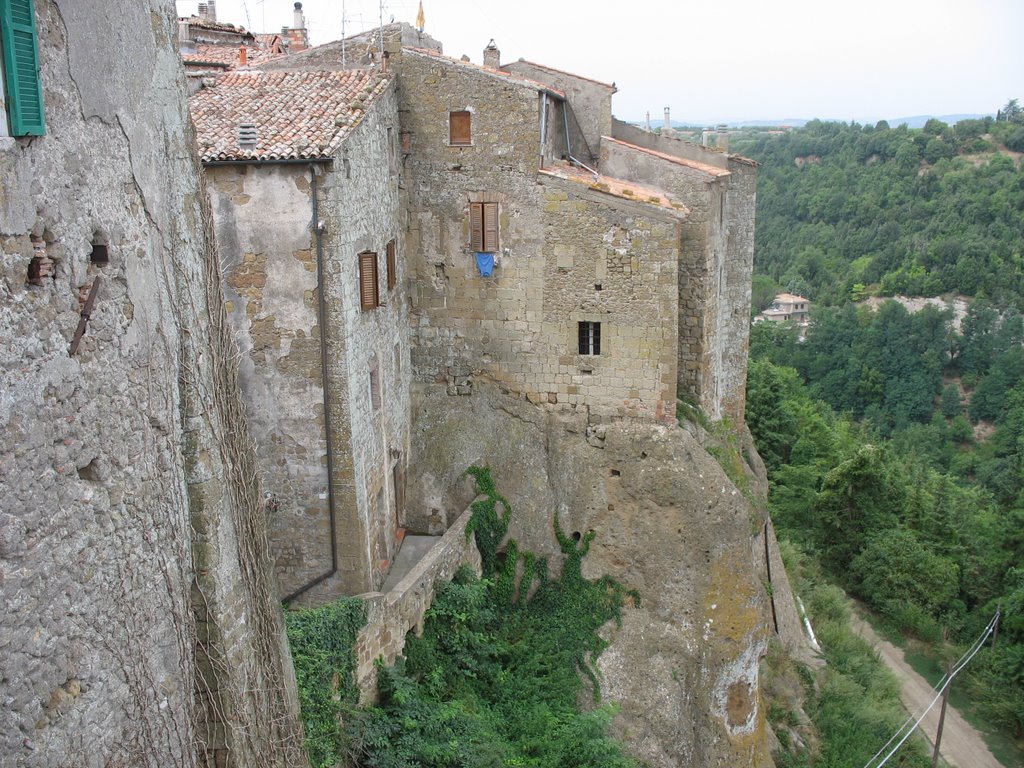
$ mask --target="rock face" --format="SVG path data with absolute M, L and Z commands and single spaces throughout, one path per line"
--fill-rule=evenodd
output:
M 6 766 L 191 766 L 205 762 L 254 766 L 303 764 L 294 682 L 268 565 L 259 490 L 230 361 L 232 357 L 194 157 L 180 64 L 171 43 L 176 31 L 172 5 L 158 0 L 37 0 L 34 4 L 46 127 L 44 136 L 0 139 L 0 567 L 0 763 Z M 96 302 L 77 349 L 71 343 L 92 289 Z
M 607 573 L 641 593 L 641 607 L 627 610 L 621 628 L 606 627 L 611 644 L 598 661 L 603 699 L 621 705 L 614 727 L 636 756 L 655 766 L 769 766 L 768 733 L 759 696 L 758 665 L 766 647 L 771 622 L 754 546 L 762 521 L 716 462 L 684 428 L 629 421 L 588 427 L 586 415 L 562 416 L 480 385 L 471 397 L 448 397 L 442 387 L 426 387 L 414 392 L 413 475 L 410 479 L 410 507 L 438 511 L 421 522 L 426 527 L 445 527 L 442 509 L 462 509 L 473 494 L 472 486 L 460 475 L 471 463 L 486 465 L 514 511 L 510 533 L 525 548 L 555 557 L 557 549 L 552 532 L 552 514 L 567 532 L 598 532 L 583 568 L 589 577 Z

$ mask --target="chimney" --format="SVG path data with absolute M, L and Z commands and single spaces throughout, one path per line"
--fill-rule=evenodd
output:
M 648 110 L 646 113 L 645 127 L 647 132 L 650 132 L 651 130 L 650 112 Z
M 208 7 L 206 2 L 199 2 L 197 10 L 197 14 L 200 19 L 207 19 L 208 15 Z
M 489 68 L 496 69 L 500 68 L 500 52 L 495 43 L 494 39 L 491 39 L 490 41 L 483 51 L 483 65 Z
M 729 135 L 727 127 L 724 123 L 717 126 L 717 131 L 716 144 L 718 148 L 728 153 L 729 145 Z
M 283 27 L 282 32 L 288 41 L 289 52 L 297 52 L 305 50 L 309 47 L 308 34 L 305 25 L 305 20 L 302 11 L 302 2 L 295 2 L 294 7 L 293 26 L 290 28 Z
M 217 20 L 216 5 L 215 0 L 207 0 L 207 19 L 212 22 L 216 22 Z
M 248 65 L 247 56 L 247 47 L 243 44 L 239 49 L 239 67 L 245 67 Z
M 663 130 L 667 131 L 671 130 L 670 109 L 669 107 L 664 107 L 664 119 Z

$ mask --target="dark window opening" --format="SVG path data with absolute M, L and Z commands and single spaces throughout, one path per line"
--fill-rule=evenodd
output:
M 93 244 L 90 256 L 90 263 L 102 266 L 109 264 L 109 259 L 108 246 L 98 242 Z
M 578 351 L 580 355 L 601 355 L 601 326 L 600 322 L 582 321 L 578 323 Z
M 601 283 L 598 283 L 594 285 L 595 290 L 598 291 L 602 291 L 603 287 Z
M 393 239 L 387 243 L 386 250 L 387 286 L 389 290 L 394 288 L 397 282 L 396 241 Z

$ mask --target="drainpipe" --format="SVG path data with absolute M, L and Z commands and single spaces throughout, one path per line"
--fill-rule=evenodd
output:
M 544 168 L 544 157 L 546 141 L 546 130 L 547 98 L 547 93 L 542 91 L 540 130 L 540 167 Z
M 597 181 L 599 177 L 599 173 L 576 158 L 572 154 L 571 144 L 567 117 L 568 107 L 568 102 L 564 101 L 562 106 L 565 135 L 567 147 L 567 155 L 570 161 L 590 172 L 594 175 L 594 180 Z
M 287 605 L 296 598 L 336 574 L 338 565 L 337 548 L 335 495 L 333 489 L 333 448 L 330 413 L 329 378 L 327 348 L 327 314 L 326 307 L 322 236 L 324 228 L 319 216 L 317 178 L 317 168 L 312 162 L 309 166 L 311 175 L 312 219 L 315 240 L 318 289 L 318 321 L 320 332 L 320 348 L 323 397 L 324 429 L 327 457 L 329 529 L 331 557 L 331 569 L 283 598 L 282 602 Z

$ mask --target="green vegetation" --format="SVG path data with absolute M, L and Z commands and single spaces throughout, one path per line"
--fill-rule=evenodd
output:
M 285 611 L 286 627 L 295 670 L 307 750 L 313 768 L 324 768 L 337 765 L 343 756 L 345 741 L 339 728 L 340 719 L 355 707 L 358 697 L 354 676 L 355 666 L 354 646 L 358 632 L 366 622 L 366 605 L 358 598 L 344 598 L 320 608 Z
M 771 362 L 788 346 L 778 340 L 779 328 L 755 328 L 748 384 L 748 422 L 770 471 L 770 510 L 780 533 L 816 558 L 828 576 L 876 610 L 888 627 L 937 643 L 945 627 L 961 645 L 976 637 L 1000 603 L 1006 613 L 998 647 L 981 652 L 964 678 L 980 714 L 1019 739 L 1024 727 L 1024 570 L 1018 566 L 1024 553 L 1024 499 L 1017 442 L 1008 436 L 1020 417 L 998 427 L 990 445 L 975 447 L 955 442 L 939 394 L 941 377 L 960 356 L 955 336 L 939 370 L 930 372 L 931 412 L 912 410 L 906 403 L 923 404 L 905 383 L 919 380 L 929 352 L 921 340 L 938 338 L 928 317 L 909 325 L 898 309 L 884 309 L 875 315 L 854 312 L 850 322 L 813 324 L 806 343 L 791 352 L 803 371 Z M 895 319 L 906 334 L 902 353 L 893 348 L 883 386 L 872 397 L 897 396 L 881 408 L 871 399 L 860 401 L 860 421 L 839 413 L 820 397 L 831 396 L 852 409 L 844 398 L 864 394 L 827 375 L 833 370 L 858 371 L 869 380 L 867 357 L 875 353 L 863 339 L 881 337 L 878 325 Z M 817 374 L 812 364 L 821 349 L 831 349 L 832 361 Z M 1000 363 L 996 352 L 988 368 L 980 364 L 977 389 Z M 1013 387 L 1004 397 L 1004 411 L 1014 408 L 1017 398 Z M 811 338 L 826 333 L 842 334 L 842 342 Z M 897 418 L 883 408 L 902 408 L 904 416 Z
M 932 296 L 951 291 L 1024 307 L 1024 175 L 1005 150 L 1024 151 L 1024 124 L 1010 102 L 1000 113 L 1000 120 L 963 120 L 952 126 L 931 119 L 923 129 L 815 121 L 782 135 L 763 133 L 733 140 L 733 150 L 759 161 L 755 270 L 781 287 L 809 296 L 815 303 L 836 305 L 874 293 Z M 766 294 L 764 279 L 755 282 L 755 298 Z
M 599 700 L 599 688 L 591 665 L 606 645 L 597 632 L 608 620 L 620 620 L 624 602 L 639 599 L 610 578 L 584 579 L 581 565 L 595 534 L 565 536 L 556 523 L 555 532 L 564 560 L 560 578 L 549 578 L 547 561 L 523 552 L 510 539 L 499 552 L 512 512 L 497 491 L 487 469 L 471 468 L 483 498 L 474 504 L 471 527 L 485 565 L 482 579 L 463 566 L 449 584 L 441 585 L 427 616 L 422 637 L 408 636 L 404 658 L 393 668 L 378 667 L 380 704 L 367 709 L 356 709 L 351 680 L 354 633 L 365 619 L 348 600 L 316 611 L 302 611 L 289 615 L 289 632 L 298 673 L 309 753 L 316 768 L 336 765 L 342 755 L 351 765 L 369 768 L 523 766 L 562 768 L 631 768 L 635 764 L 606 733 L 613 712 L 607 706 L 584 712 L 577 707 L 587 679 L 595 705 Z M 343 732 L 337 726 L 339 715 L 345 720 Z
M 818 732 L 820 747 L 816 750 L 791 750 L 777 757 L 776 763 L 779 768 L 858 768 L 866 764 L 901 726 L 906 718 L 899 700 L 897 681 L 878 659 L 870 645 L 851 632 L 848 600 L 840 589 L 825 582 L 812 564 L 791 546 L 785 548 L 787 567 L 799 592 L 807 597 L 807 609 L 825 653 L 827 665 L 816 682 L 804 678 L 805 710 Z M 914 738 L 907 742 L 889 764 L 910 768 L 925 768 L 930 765 L 921 740 Z M 769 722 L 784 736 L 795 721 L 788 713 L 769 710 Z

